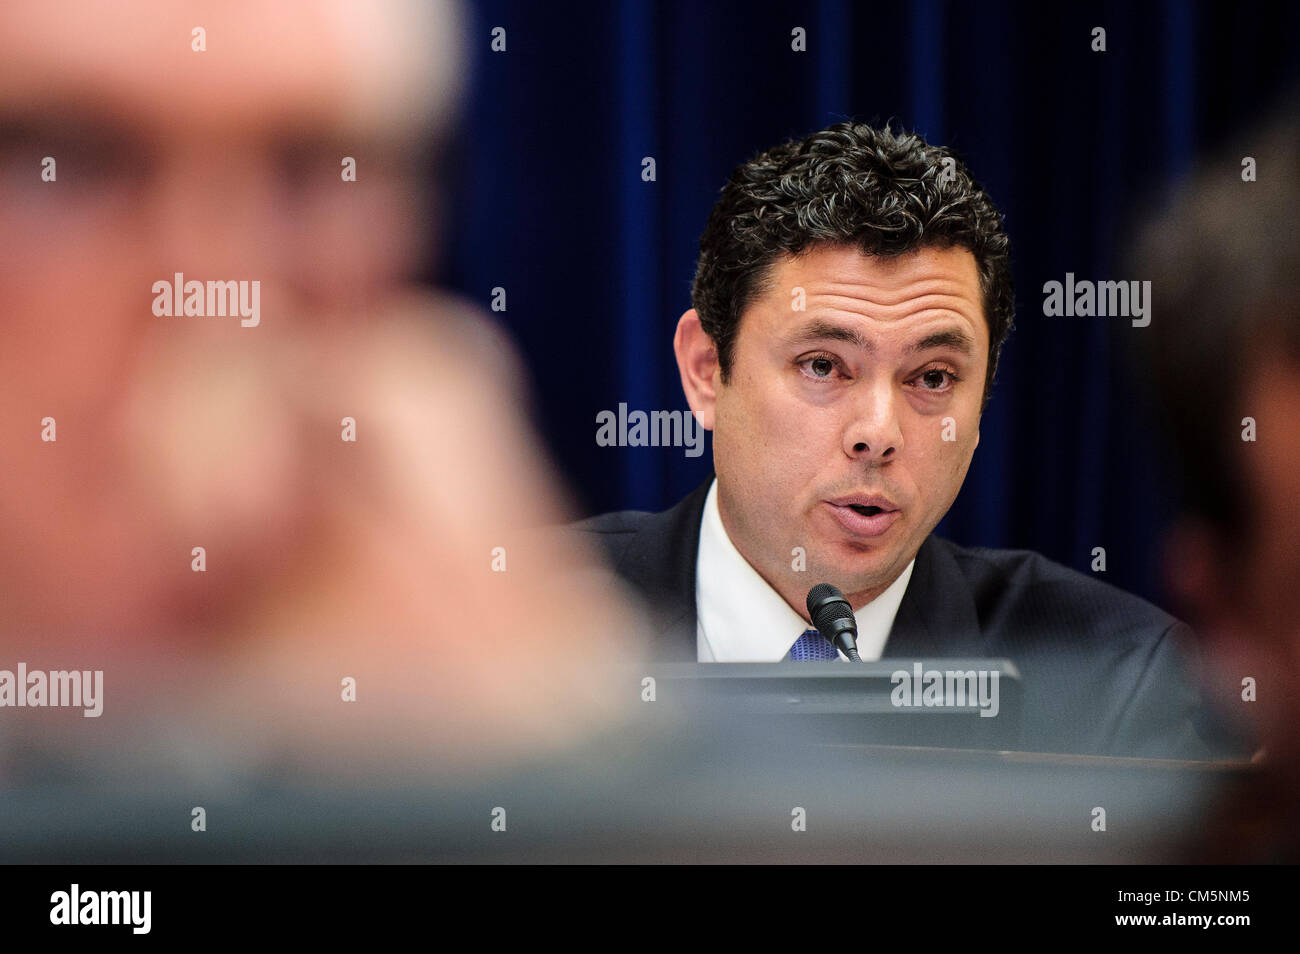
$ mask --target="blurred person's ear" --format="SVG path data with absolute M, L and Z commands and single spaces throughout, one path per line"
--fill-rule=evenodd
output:
M 1200 626 L 1210 628 L 1211 623 L 1224 624 L 1229 617 L 1228 608 L 1216 580 L 1216 562 L 1213 530 L 1200 518 L 1185 516 L 1178 519 L 1168 533 L 1164 546 L 1163 565 L 1166 585 L 1178 606 L 1185 607 L 1184 612 Z
M 1166 586 L 1180 612 L 1192 622 L 1209 649 L 1234 656 L 1236 665 L 1243 662 L 1244 656 L 1258 653 L 1258 641 L 1250 635 L 1251 615 L 1248 608 L 1244 606 L 1238 564 L 1244 557 L 1222 538 L 1219 532 L 1202 518 L 1185 515 L 1177 520 L 1166 536 L 1163 561 Z
M 692 308 L 685 312 L 679 321 L 674 338 L 674 349 L 682 381 L 683 388 L 690 406 L 701 426 L 711 431 L 714 426 L 716 399 L 716 387 L 719 370 L 717 351 L 713 341 L 703 329 L 697 311 Z
M 1194 625 L 1207 668 L 1204 690 L 1217 710 L 1260 723 L 1252 706 L 1243 706 L 1244 678 L 1253 680 L 1252 686 L 1280 670 L 1282 661 L 1276 657 L 1274 644 L 1259 638 L 1247 607 L 1243 606 L 1243 592 L 1234 573 L 1234 550 L 1206 520 L 1186 514 L 1178 519 L 1168 533 L 1164 544 L 1163 567 L 1166 586 L 1179 612 Z

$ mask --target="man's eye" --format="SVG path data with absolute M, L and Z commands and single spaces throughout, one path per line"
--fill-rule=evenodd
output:
M 949 383 L 956 380 L 956 376 L 951 372 L 941 369 L 931 369 L 922 373 L 918 379 L 922 385 L 922 389 L 929 390 L 944 390 Z
M 807 369 L 808 376 L 818 379 L 830 378 L 834 373 L 836 369 L 835 363 L 830 357 L 818 356 L 806 359 L 802 363 L 803 367 Z

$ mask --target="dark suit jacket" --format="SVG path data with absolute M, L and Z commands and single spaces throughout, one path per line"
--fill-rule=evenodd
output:
M 884 657 L 1010 658 L 1020 670 L 1023 680 L 1021 750 L 1177 758 L 1241 755 L 1241 746 L 1204 708 L 1197 688 L 1194 640 L 1187 626 L 1144 600 L 1028 551 L 961 547 L 930 534 L 918 551 L 915 566 L 883 653 Z M 711 478 L 673 508 L 658 514 L 630 511 L 605 514 L 576 524 L 575 529 L 598 538 L 615 570 L 645 600 L 656 636 L 655 657 L 662 662 L 697 660 L 696 566 L 701 520 Z

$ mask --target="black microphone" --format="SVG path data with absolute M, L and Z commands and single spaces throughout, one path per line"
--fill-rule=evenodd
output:
M 853 609 L 839 589 L 830 584 L 822 583 L 813 587 L 807 595 L 806 604 L 811 621 L 818 632 L 852 661 L 861 662 L 856 645 L 857 626 Z

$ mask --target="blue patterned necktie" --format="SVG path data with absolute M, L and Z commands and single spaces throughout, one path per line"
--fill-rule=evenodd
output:
M 794 661 L 830 660 L 839 660 L 839 654 L 835 647 L 815 629 L 807 629 L 792 646 L 786 659 Z

